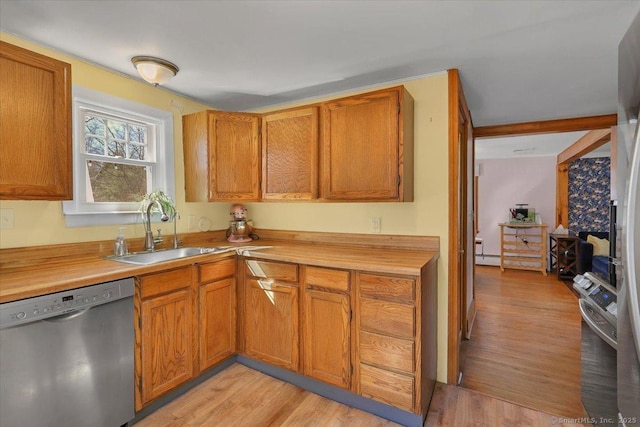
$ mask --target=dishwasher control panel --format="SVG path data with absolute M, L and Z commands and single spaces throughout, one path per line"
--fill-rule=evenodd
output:
M 97 305 L 132 296 L 134 291 L 133 279 L 128 278 L 61 292 L 0 304 L 0 329 L 16 326 L 21 324 L 81 311 Z

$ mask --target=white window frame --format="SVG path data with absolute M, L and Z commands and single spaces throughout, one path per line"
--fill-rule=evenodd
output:
M 62 205 L 67 227 L 126 224 L 140 223 L 140 214 L 138 210 L 139 203 L 92 203 L 86 201 L 87 177 L 84 150 L 84 114 L 88 110 L 117 118 L 121 117 L 126 120 L 148 123 L 155 131 L 155 138 L 149 138 L 155 157 L 155 162 L 151 168 L 152 191 L 161 189 L 168 195 L 175 199 L 174 145 L 173 140 L 173 113 L 78 86 L 73 86 L 73 166 L 73 201 L 64 201 Z M 152 137 L 151 132 L 146 136 Z

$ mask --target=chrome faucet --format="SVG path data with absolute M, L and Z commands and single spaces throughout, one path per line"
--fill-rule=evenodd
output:
M 160 221 L 164 222 L 168 222 L 169 218 L 164 209 L 162 205 L 158 200 L 153 200 L 149 205 L 146 210 L 145 233 L 145 250 L 152 251 L 155 249 L 155 244 L 152 230 L 151 229 L 151 210 L 154 205 L 158 207 L 161 213 Z

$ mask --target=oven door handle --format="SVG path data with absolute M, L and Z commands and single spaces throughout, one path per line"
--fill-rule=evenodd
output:
M 84 309 L 75 311 L 68 313 L 63 314 L 42 320 L 49 322 L 61 322 L 73 319 L 79 317 L 83 315 L 91 309 L 90 307 Z
M 592 319 L 591 315 L 588 311 L 589 307 L 592 311 L 594 309 L 588 306 L 590 305 L 588 302 L 581 298 L 579 301 L 579 307 L 582 318 L 589 327 L 592 330 L 602 339 L 608 344 L 612 347 L 617 350 L 617 342 L 605 332 L 601 329 L 599 325 Z

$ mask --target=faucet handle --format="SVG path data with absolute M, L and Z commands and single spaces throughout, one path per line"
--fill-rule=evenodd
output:
M 154 243 L 161 243 L 163 242 L 163 238 L 161 234 L 161 228 L 157 229 L 157 237 L 154 238 Z

